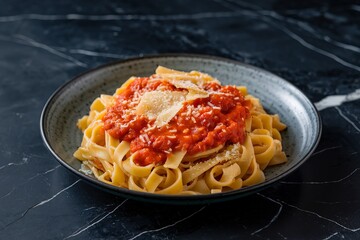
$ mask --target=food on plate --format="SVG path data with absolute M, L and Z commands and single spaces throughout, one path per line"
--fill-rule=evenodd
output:
M 282 147 L 280 132 L 287 128 L 277 114 L 271 115 L 266 113 L 259 99 L 248 94 L 245 86 L 223 86 L 218 80 L 207 74 L 196 71 L 186 72 L 178 71 L 159 66 L 151 77 L 131 77 L 112 95 L 102 95 L 92 103 L 89 114 L 78 120 L 78 126 L 83 132 L 82 144 L 73 155 L 82 162 L 81 171 L 92 173 L 97 179 L 112 185 L 133 190 L 161 194 L 184 194 L 188 195 L 218 193 L 258 184 L 265 181 L 264 170 L 270 166 L 285 163 L 287 159 Z

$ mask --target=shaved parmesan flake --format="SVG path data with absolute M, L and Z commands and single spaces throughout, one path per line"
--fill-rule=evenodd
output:
M 155 118 L 155 126 L 162 126 L 168 123 L 177 113 L 182 107 L 185 100 L 186 92 L 174 91 L 153 91 L 151 92 L 147 92 L 142 96 L 140 101 L 136 109 L 136 114 L 141 115 L 146 115 L 149 119 L 154 120 Z
M 168 80 L 168 82 L 169 82 L 175 86 L 177 88 L 182 88 L 186 89 L 190 91 L 199 92 L 207 94 L 207 92 L 203 90 L 198 86 L 190 81 L 182 80 Z
M 157 74 L 186 74 L 186 72 L 179 71 L 167 68 L 162 66 L 158 66 L 155 72 Z
M 188 95 L 187 93 L 186 100 L 189 101 L 194 100 L 198 98 L 205 98 L 209 96 L 209 93 L 190 81 L 182 80 L 168 80 L 168 82 L 170 82 L 172 84 L 177 88 L 183 88 L 188 90 Z
M 209 92 L 202 89 L 203 84 L 209 82 L 215 82 L 219 83 L 219 81 L 207 74 L 195 71 L 192 71 L 188 73 L 174 70 L 159 66 L 156 70 L 156 77 L 161 78 L 179 88 L 188 89 L 188 94 L 186 97 L 186 101 L 194 100 L 200 98 L 205 98 L 209 97 Z
M 186 101 L 189 101 L 194 100 L 200 98 L 206 98 L 210 95 L 208 93 L 204 94 L 191 91 L 190 90 L 186 97 Z
M 183 103 L 181 102 L 179 102 L 169 108 L 166 109 L 161 112 L 156 119 L 155 124 L 157 126 L 162 126 L 166 124 L 179 112 L 183 105 Z
M 180 80 L 186 80 L 191 81 L 194 83 L 200 83 L 202 84 L 208 82 L 215 82 L 220 83 L 217 79 L 207 74 L 200 72 L 197 71 L 185 72 L 175 70 L 160 66 L 156 69 L 156 75 L 157 75 L 164 78 Z

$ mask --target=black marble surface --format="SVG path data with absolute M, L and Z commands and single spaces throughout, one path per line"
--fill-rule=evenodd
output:
M 38 1 L 1 0 L 0 5 L 0 212 L 0 239 L 241 239 L 360 239 L 360 80 L 360 3 L 356 1 L 286 1 L 282 0 L 262 1 L 209 0 L 191 1 L 86 1 L 82 0 Z M 44 104 L 53 91 L 77 74 L 102 64 L 119 59 L 163 52 L 200 53 L 223 56 L 263 68 L 283 77 L 301 89 L 317 105 L 323 120 L 323 134 L 316 152 L 301 168 L 279 183 L 259 193 L 230 202 L 200 206 L 169 206 L 152 204 L 123 199 L 103 192 L 88 185 L 69 172 L 54 159 L 42 143 L 39 128 L 39 117 Z

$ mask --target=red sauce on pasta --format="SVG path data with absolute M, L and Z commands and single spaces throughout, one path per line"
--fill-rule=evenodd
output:
M 168 153 L 179 150 L 186 150 L 189 155 L 205 151 L 226 143 L 243 143 L 245 136 L 245 119 L 249 117 L 249 109 L 251 105 L 249 101 L 245 100 L 240 91 L 234 86 L 221 86 L 220 84 L 213 82 L 205 84 L 203 88 L 211 94 L 206 98 L 200 98 L 184 103 L 182 108 L 170 122 L 164 126 L 160 127 L 154 127 L 155 120 L 149 120 L 145 115 L 136 115 L 134 110 L 139 102 L 139 98 L 144 92 L 157 90 L 184 91 L 184 89 L 178 89 L 169 82 L 160 80 L 153 80 L 150 78 L 137 78 L 116 96 L 115 104 L 111 107 L 107 109 L 107 112 L 103 118 L 104 128 L 112 137 L 130 142 L 130 151 L 134 154 L 134 163 L 144 166 L 153 163 L 164 163 Z

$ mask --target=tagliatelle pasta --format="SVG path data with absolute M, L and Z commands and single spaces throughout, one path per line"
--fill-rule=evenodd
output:
M 132 77 L 116 90 L 114 95 L 102 95 L 92 103 L 89 114 L 78 120 L 78 126 L 83 132 L 83 139 L 81 145 L 73 155 L 82 162 L 82 171 L 93 174 L 97 179 L 112 185 L 133 190 L 161 194 L 204 194 L 217 193 L 254 185 L 265 181 L 264 170 L 270 166 L 285 163 L 287 159 L 282 147 L 281 133 L 287 126 L 281 122 L 279 116 L 267 114 L 258 99 L 248 94 L 245 86 L 222 86 L 219 81 L 207 74 L 195 71 L 185 72 L 173 70 L 161 66 L 156 69 L 156 73 L 149 77 Z

